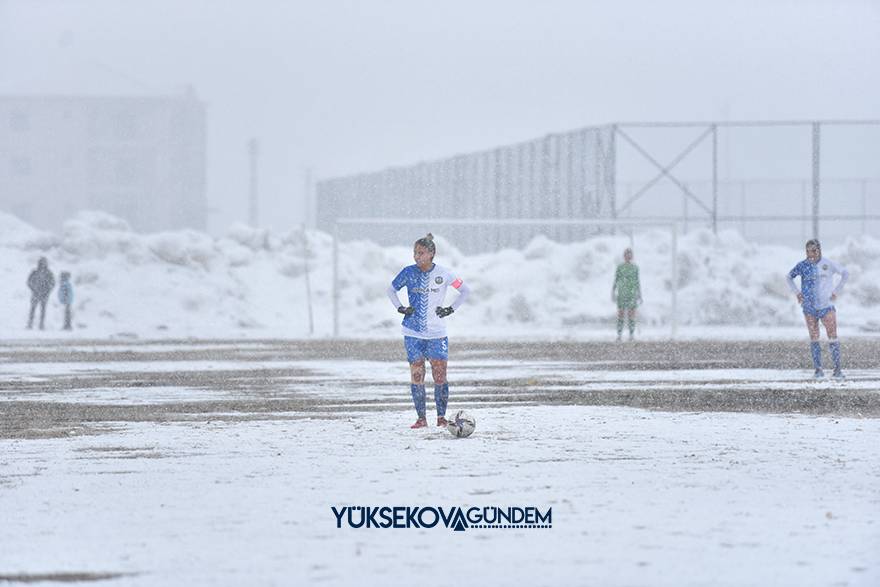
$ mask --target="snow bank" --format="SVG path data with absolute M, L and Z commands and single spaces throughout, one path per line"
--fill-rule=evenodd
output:
M 24 330 L 29 296 L 24 280 L 40 256 L 48 257 L 52 271 L 71 270 L 76 290 L 75 322 L 79 336 L 178 337 L 296 337 L 309 335 L 307 280 L 311 293 L 315 336 L 332 334 L 333 249 L 331 237 L 323 232 L 296 230 L 280 235 L 242 225 L 233 226 L 221 239 L 191 230 L 144 235 L 133 232 L 127 222 L 102 212 L 86 212 L 65 223 L 61 236 L 40 231 L 5 213 L 0 213 L 0 260 L 3 337 L 16 338 L 30 334 Z M 539 235 L 524 248 L 466 257 L 439 234 L 437 262 L 453 268 L 473 288 L 472 300 L 450 319 L 450 334 L 472 336 L 540 335 L 570 337 L 604 336 L 614 329 L 615 307 L 610 296 L 614 270 L 630 240 L 628 236 L 602 236 L 564 245 Z M 801 327 L 803 318 L 786 285 L 785 273 L 804 256 L 800 247 L 764 246 L 745 240 L 736 232 L 695 231 L 678 238 L 677 275 L 672 275 L 670 233 L 660 230 L 636 234 L 632 242 L 640 269 L 645 303 L 640 310 L 642 328 L 664 333 L 672 312 L 671 289 L 676 282 L 678 324 L 696 327 L 759 326 L 768 330 Z M 381 247 L 369 241 L 351 241 L 339 245 L 341 332 L 347 336 L 396 336 L 400 320 L 384 295 L 392 276 L 412 261 L 410 247 Z M 826 244 L 826 255 L 845 264 L 852 275 L 838 306 L 842 325 L 852 328 L 880 328 L 875 319 L 880 303 L 880 241 L 864 236 Z M 61 310 L 53 296 L 46 325 L 52 336 L 61 323 Z

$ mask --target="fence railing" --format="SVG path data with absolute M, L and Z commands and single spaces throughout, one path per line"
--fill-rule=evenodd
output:
M 880 204 L 880 120 L 824 120 L 816 121 L 784 121 L 623 123 L 585 128 L 441 160 L 321 181 L 317 185 L 317 227 L 331 231 L 337 218 L 354 216 L 397 217 L 404 213 L 422 217 L 430 214 L 458 219 L 504 219 L 531 218 L 564 220 L 665 218 L 681 220 L 684 229 L 707 225 L 714 231 L 731 225 L 752 233 L 770 216 L 794 227 L 798 236 L 820 236 L 823 222 L 835 222 L 851 231 L 855 221 L 863 232 L 870 231 Z M 467 252 L 522 244 L 535 234 L 535 227 L 510 227 L 488 239 L 474 239 L 462 230 L 455 238 Z M 767 167 L 774 175 L 788 169 L 793 179 L 770 179 L 734 173 L 747 164 Z M 583 230 L 558 226 L 549 237 L 565 240 L 581 237 Z M 779 236 L 776 230 L 761 230 L 771 240 Z M 854 173 L 835 176 L 837 167 Z M 362 235 L 382 242 L 384 235 Z M 646 176 L 646 180 L 625 179 Z

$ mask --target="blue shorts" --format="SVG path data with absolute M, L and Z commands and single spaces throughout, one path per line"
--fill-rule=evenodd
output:
M 422 339 L 414 337 L 404 336 L 404 345 L 407 353 L 408 361 L 412 363 L 420 362 L 424 358 L 431 360 L 448 360 L 448 337 L 433 339 Z
M 821 319 L 831 312 L 835 311 L 835 307 L 833 305 L 828 307 L 816 310 L 815 308 L 805 306 L 802 308 L 805 315 L 813 317 L 817 319 Z

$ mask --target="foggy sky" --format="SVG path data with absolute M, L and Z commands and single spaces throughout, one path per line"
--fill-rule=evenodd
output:
M 208 223 L 214 233 L 247 216 L 248 173 L 246 143 L 251 136 L 261 140 L 260 181 L 262 225 L 284 230 L 301 220 L 306 166 L 319 178 L 408 164 L 477 150 L 585 126 L 620 121 L 851 118 L 880 118 L 880 0 L 621 1 L 613 3 L 588 1 L 452 0 L 437 2 L 402 0 L 364 2 L 337 0 L 307 2 L 190 0 L 0 0 L 0 94 L 174 94 L 191 85 L 208 107 Z

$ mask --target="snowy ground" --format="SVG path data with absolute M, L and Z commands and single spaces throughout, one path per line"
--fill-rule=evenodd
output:
M 616 362 L 592 347 L 531 349 L 462 344 L 459 360 L 451 362 L 452 406 L 470 410 L 478 420 L 475 436 L 459 440 L 436 428 L 412 432 L 405 368 L 396 347 L 373 341 L 366 360 L 351 360 L 352 348 L 329 343 L 156 343 L 133 345 L 81 342 L 72 345 L 20 343 L 0 346 L 0 582 L 98 580 L 111 585 L 406 584 L 454 581 L 480 585 L 875 585 L 880 583 L 880 377 L 873 342 L 849 343 L 850 380 L 844 384 L 808 381 L 808 372 L 785 357 L 799 348 L 778 347 L 780 370 L 749 363 L 750 344 L 720 343 L 703 361 L 696 344 L 679 369 L 634 368 L 628 360 L 651 365 L 657 348 L 649 343 L 615 347 Z M 338 529 L 331 507 L 356 506 L 533 506 L 552 509 L 552 529 Z
M 333 238 L 318 231 L 278 233 L 236 225 L 221 239 L 191 230 L 139 235 L 124 221 L 102 212 L 83 212 L 66 222 L 60 235 L 41 231 L 0 210 L 0 340 L 58 337 L 64 313 L 53 291 L 47 310 L 46 333 L 26 330 L 31 295 L 24 282 L 40 257 L 45 257 L 54 272 L 70 271 L 75 291 L 73 322 L 78 336 L 127 340 L 228 337 L 246 339 L 328 336 L 334 333 L 334 294 L 338 295 L 338 333 L 346 337 L 399 338 L 400 318 L 386 296 L 386 288 L 402 267 L 412 264 L 412 240 L 395 247 L 383 247 L 369 241 L 343 242 L 339 247 L 338 272 L 334 273 Z M 470 286 L 473 294 L 458 312 L 446 319 L 452 338 L 608 340 L 614 336 L 617 309 L 611 295 L 614 272 L 626 247 L 634 247 L 645 302 L 639 308 L 639 339 L 664 340 L 672 336 L 674 314 L 678 338 L 799 339 L 804 337 L 803 315 L 786 282 L 786 273 L 805 256 L 800 242 L 787 247 L 761 245 L 730 230 L 715 235 L 705 229 L 686 233 L 677 241 L 674 276 L 670 232 L 661 230 L 627 235 L 584 236 L 583 241 L 560 243 L 539 235 L 522 248 L 466 256 L 438 232 L 436 263 L 450 268 Z M 880 329 L 880 239 L 862 236 L 825 244 L 825 255 L 849 268 L 850 278 L 837 302 L 841 338 L 876 336 Z

